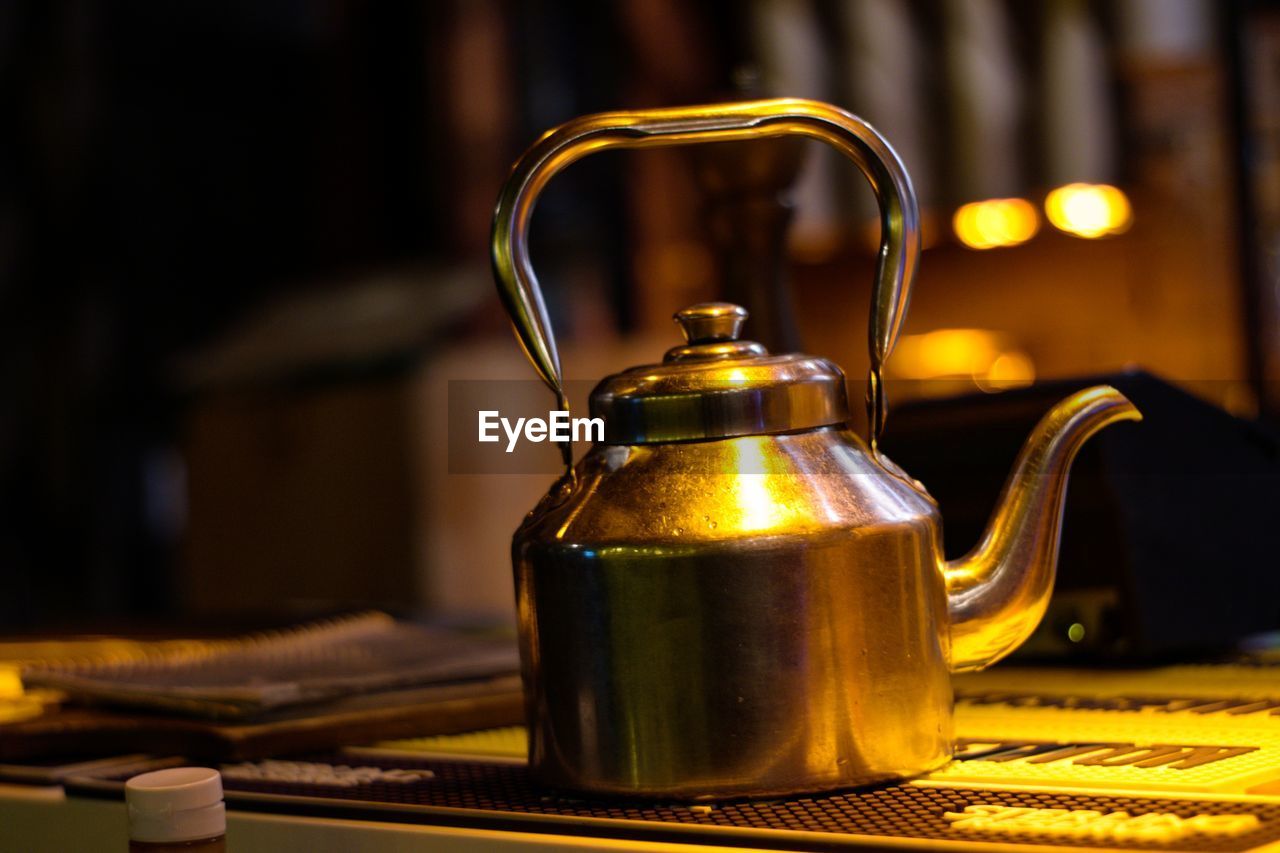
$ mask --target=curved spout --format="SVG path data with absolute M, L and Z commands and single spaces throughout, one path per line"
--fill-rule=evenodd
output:
M 1063 509 L 1070 465 L 1082 444 L 1103 427 L 1121 420 L 1141 420 L 1141 414 L 1123 394 L 1109 386 L 1096 386 L 1076 393 L 1056 405 L 1037 425 L 1022 448 L 981 541 L 967 556 L 943 565 L 951 624 L 951 668 L 956 672 L 982 669 L 1010 653 L 1031 634 L 1042 618 L 1052 593 L 1057 561 Z

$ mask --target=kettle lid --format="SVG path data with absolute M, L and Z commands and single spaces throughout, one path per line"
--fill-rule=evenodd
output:
M 735 304 L 715 302 L 692 305 L 674 315 L 684 332 L 686 343 L 668 350 L 661 364 L 636 366 L 603 379 L 590 397 L 591 416 L 604 419 L 604 444 L 647 444 L 790 432 L 846 423 L 849 416 L 844 373 L 827 359 L 801 354 L 770 355 L 760 343 L 738 339 L 749 312 Z

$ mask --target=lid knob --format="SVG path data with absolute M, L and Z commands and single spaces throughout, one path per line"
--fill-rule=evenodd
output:
M 676 313 L 673 317 L 680 325 L 687 342 L 692 345 L 715 342 L 737 340 L 748 314 L 745 308 L 731 303 L 721 302 L 709 302 L 692 305 Z

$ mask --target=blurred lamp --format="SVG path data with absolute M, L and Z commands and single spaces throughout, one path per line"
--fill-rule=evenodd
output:
M 1113 186 L 1102 184 L 1073 183 L 1053 189 L 1045 199 L 1045 212 L 1050 222 L 1061 231 L 1085 238 L 1092 239 L 1122 233 L 1127 230 L 1132 220 L 1132 210 L 1128 199 L 1122 191 Z
M 893 378 L 923 381 L 942 380 L 965 380 L 988 392 L 1029 385 L 1035 378 L 1034 364 L 1026 353 L 1012 344 L 1007 335 L 993 330 L 966 328 L 937 329 L 928 333 L 904 335 L 899 342 L 889 369 Z M 940 386 L 939 391 L 948 390 Z
M 1025 199 L 1012 198 L 1008 199 L 991 199 L 965 204 L 955 212 L 952 222 L 956 237 L 967 247 L 979 250 L 1017 245 L 1026 242 L 1039 230 L 1039 218 L 1035 206 Z
M 1079 0 L 1049 0 L 1045 8 L 1042 54 L 1044 61 L 1042 110 L 1046 150 L 1046 183 L 1054 188 L 1045 199 L 1045 214 L 1057 230 L 1091 240 L 1124 232 L 1132 221 L 1132 209 L 1125 193 L 1108 183 L 1116 172 L 1115 123 L 1108 82 L 1108 56 L 1101 31 L 1088 4 Z

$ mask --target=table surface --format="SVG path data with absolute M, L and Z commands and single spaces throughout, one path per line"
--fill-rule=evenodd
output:
M 543 795 L 529 785 L 522 767 L 523 731 L 513 728 L 395 742 L 288 759 L 292 763 L 250 762 L 224 766 L 231 850 L 389 851 L 815 849 L 846 846 L 864 849 L 1044 850 L 1097 849 L 1280 851 L 1280 667 L 1254 661 L 1249 664 L 1096 671 L 1004 667 L 956 680 L 957 760 L 928 778 L 897 786 L 818 797 L 704 806 L 602 803 Z M 0 785 L 0 851 L 123 850 L 128 829 L 118 781 L 135 770 L 108 763 L 75 769 L 64 784 Z M 374 770 L 334 785 L 344 766 L 398 772 L 374 783 Z M 313 765 L 339 769 L 313 777 Z

